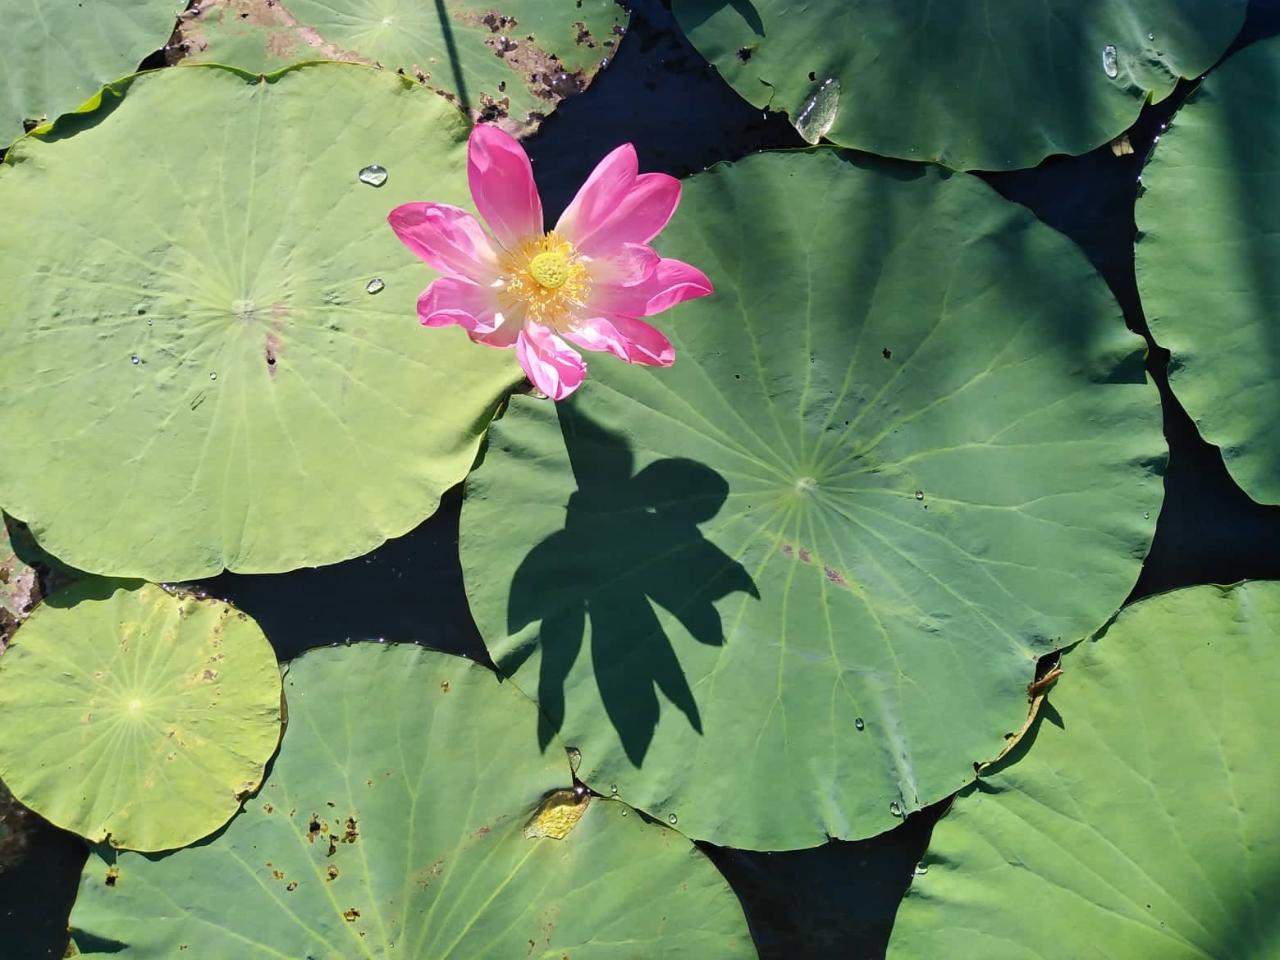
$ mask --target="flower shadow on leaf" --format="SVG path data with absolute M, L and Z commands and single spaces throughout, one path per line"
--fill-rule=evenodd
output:
M 508 608 L 508 629 L 513 633 L 540 621 L 540 668 L 537 698 L 547 722 L 538 734 L 544 750 L 565 723 L 565 683 L 581 652 L 588 622 L 590 626 L 590 654 L 603 706 L 633 764 L 642 765 L 660 715 L 658 690 L 680 711 L 695 730 L 702 732 L 702 715 L 681 665 L 677 646 L 685 632 L 699 643 L 720 647 L 727 641 L 715 601 L 739 591 L 759 599 L 757 587 L 745 568 L 705 537 L 697 525 L 713 518 L 725 503 L 730 487 L 721 475 L 705 465 L 689 459 L 660 459 L 635 472 L 635 458 L 626 440 L 590 420 L 571 401 L 556 405 L 577 488 L 568 500 L 564 527 L 531 549 L 514 575 Z M 684 628 L 669 635 L 659 611 L 665 611 Z M 532 646 L 502 668 L 510 675 L 533 651 Z M 550 585 L 542 572 L 549 567 L 562 572 L 558 582 Z

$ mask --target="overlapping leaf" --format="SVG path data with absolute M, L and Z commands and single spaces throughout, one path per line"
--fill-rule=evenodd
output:
M 409 646 L 358 645 L 315 651 L 292 663 L 286 681 L 290 722 L 280 753 L 261 792 L 215 841 L 156 860 L 125 854 L 111 864 L 91 857 L 71 921 L 77 941 L 109 944 L 120 959 L 243 956 L 316 960 L 525 957 L 611 960 L 619 956 L 728 959 L 754 957 L 740 905 L 714 867 L 679 833 L 643 819 L 618 801 L 572 799 L 570 766 L 562 748 L 540 755 L 535 738 L 537 710 L 520 693 L 469 661 Z M 548 800 L 574 811 L 563 839 L 535 835 L 531 821 L 547 825 Z
M 1280 584 L 1250 583 L 1230 588 L 1198 587 L 1154 597 L 1125 610 L 1104 635 L 1063 657 L 1064 671 L 1032 741 L 1012 753 L 1004 768 L 963 791 L 934 833 L 930 850 L 896 919 L 890 959 L 982 956 L 991 960 L 1054 960 L 1074 952 L 1146 960 L 1275 956 L 1280 942 L 1274 906 L 1280 896 L 1280 841 L 1274 827 L 1280 808 L 1274 785 L 1274 732 L 1280 721 L 1280 662 L 1273 653 L 1280 608 Z
M 885 156 L 936 161 L 958 169 L 1009 169 L 1033 166 L 1049 154 L 1086 152 L 1121 134 L 1135 119 L 1145 101 L 1168 96 L 1179 77 L 1195 77 L 1214 64 L 1240 30 L 1246 0 L 1049 0 L 1043 3 L 935 3 L 930 0 L 844 0 L 835 4 L 786 0 L 674 0 L 673 9 L 691 41 L 751 103 L 787 112 L 803 133 Z
M 1248 46 L 1211 74 L 1191 96 L 1157 146 L 1143 176 L 1145 189 L 1138 202 L 1137 274 L 1144 307 L 1155 340 L 1172 352 L 1169 382 L 1207 441 L 1220 446 L 1228 469 L 1249 495 L 1265 503 L 1280 503 L 1280 425 L 1270 413 L 1280 401 L 1280 201 L 1272 187 L 1280 176 L 1280 131 L 1270 119 L 1280 107 L 1280 39 Z
M 146 56 L 164 45 L 184 4 L 179 0 L 113 0 L 93 3 L 73 0 L 0 0 L 0 143 L 1 149 L 22 134 L 25 122 L 41 122 L 78 107 L 104 83 L 133 72 Z
M 175 54 L 188 61 L 224 63 L 263 73 L 307 59 L 335 59 L 377 64 L 418 79 L 443 92 L 478 119 L 499 122 L 515 134 L 529 130 L 563 98 L 582 91 L 608 59 L 627 19 L 624 9 L 614 0 L 576 0 L 570 3 L 541 0 L 267 0 L 206 0 L 182 16 Z

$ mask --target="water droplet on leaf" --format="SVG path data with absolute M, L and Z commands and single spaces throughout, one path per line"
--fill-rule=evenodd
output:
M 835 78 L 827 78 L 819 84 L 817 88 L 806 101 L 795 118 L 794 125 L 801 137 L 810 144 L 817 144 L 830 129 L 834 123 L 838 111 L 841 88 L 840 81 Z
M 616 796 L 618 793 L 618 788 L 617 784 L 611 784 L 611 794 Z
M 212 381 L 216 381 L 217 377 L 216 371 L 211 371 L 208 378 Z
M 923 862 L 918 863 L 914 869 L 915 875 L 925 875 L 928 871 L 928 866 Z
M 131 355 L 131 363 L 135 365 L 140 364 L 140 357 L 136 354 Z
M 672 813 L 668 815 L 668 820 L 671 825 L 676 825 L 678 819 L 676 813 Z
M 361 169 L 358 174 L 358 178 L 361 182 L 374 187 L 380 187 L 388 180 L 388 171 L 382 166 L 378 164 L 370 164 Z
M 380 278 L 372 278 L 367 284 L 365 289 L 367 293 L 372 295 L 381 292 L 385 287 L 384 281 Z
M 917 489 L 914 494 L 916 501 L 922 501 L 924 498 L 924 491 Z
M 1109 44 L 1103 47 L 1102 56 L 1102 65 L 1105 73 L 1108 78 L 1115 79 L 1118 75 L 1118 53 L 1117 48 L 1113 45 Z
M 889 806 L 889 811 L 893 817 L 902 817 L 903 815 L 901 805 L 896 801 L 892 801 Z
M 862 717 L 857 717 L 854 722 L 855 728 L 859 731 L 863 731 L 865 728 L 865 723 Z

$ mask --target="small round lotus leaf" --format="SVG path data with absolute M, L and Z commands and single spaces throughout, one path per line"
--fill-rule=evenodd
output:
M 1030 167 L 1051 154 L 1081 154 L 1105 143 L 1129 128 L 1148 99 L 1160 100 L 1172 92 L 1179 77 L 1197 77 L 1217 61 L 1242 26 L 1247 0 L 1046 0 L 1037 3 L 937 2 L 933 0 L 844 0 L 798 4 L 790 0 L 673 0 L 674 14 L 693 43 L 746 100 L 785 112 L 811 143 L 824 134 L 833 142 L 886 156 L 939 162 L 952 168 L 998 170 Z
M 47 134 L 26 137 L 0 163 L 0 201 L 7 223 L 0 240 L 0 501 L 53 555 L 89 572 L 161 581 L 206 577 L 222 571 L 273 572 L 348 559 L 409 531 L 433 511 L 442 492 L 465 476 L 498 399 L 521 377 L 511 352 L 475 348 L 461 331 L 422 331 L 414 303 L 432 276 L 389 230 L 385 215 L 398 203 L 425 198 L 466 204 L 465 119 L 435 93 L 391 73 L 351 64 L 317 64 L 261 78 L 218 67 L 181 67 L 145 74 L 109 87 L 91 111 L 62 118 Z M 376 163 L 388 173 L 381 188 L 360 181 L 358 172 Z
M 1195 960 L 1280 956 L 1276 906 L 1280 899 L 1280 797 L 1275 789 L 1274 744 L 1280 721 L 1280 660 L 1275 656 L 1276 624 L 1280 622 L 1280 584 L 1256 582 L 1229 587 L 1200 586 L 1149 598 L 1125 610 L 1104 635 L 1063 656 L 1063 672 L 1030 738 L 990 775 L 961 793 L 933 833 L 929 851 L 894 924 L 889 960 L 979 956 L 987 960 L 1049 960 L 1096 955 L 1139 960 Z
M 608 60 L 627 20 L 623 6 L 614 0 L 382 0 L 373 3 L 351 0 L 206 0 L 180 18 L 178 55 L 188 62 L 223 63 L 255 72 L 268 72 L 292 63 L 323 58 L 376 64 L 402 72 L 441 91 L 477 119 L 496 122 L 517 134 L 530 130 L 565 97 L 581 92 Z
M 730 960 L 755 956 L 741 907 L 725 880 L 689 840 L 664 825 L 646 821 L 619 801 L 575 795 L 563 746 L 541 753 L 536 740 L 537 710 L 520 692 L 474 663 L 415 646 L 370 644 L 315 650 L 292 662 L 285 681 L 290 723 L 279 754 L 261 791 L 215 840 L 159 859 L 123 854 L 112 865 L 93 855 L 85 868 L 70 926 L 95 940 L 118 943 L 120 960 L 171 960 L 176 957 L 277 957 L 292 960 L 554 958 L 609 960 L 622 956 Z
M 538 700 L 556 730 L 581 751 L 580 779 L 678 825 L 690 836 L 737 848 L 786 849 L 879 834 L 909 812 L 958 790 L 1024 720 L 1036 656 L 1094 631 L 1120 606 L 1136 579 L 1156 525 L 1165 452 L 1158 395 L 1143 373 L 1143 343 L 1125 329 L 1117 304 L 1076 247 L 976 179 L 927 168 L 910 171 L 823 151 L 759 156 L 692 177 L 661 251 L 705 268 L 718 292 L 682 307 L 665 328 L 675 344 L 675 365 L 659 370 L 597 360 L 579 399 L 553 406 L 517 397 L 495 428 L 483 463 L 468 480 L 460 545 L 472 611 L 498 667 Z
M 145 57 L 163 45 L 174 29 L 175 18 L 185 4 L 179 0 L 114 0 L 89 3 L 84 0 L 0 0 L 0 143 L 1 149 L 22 134 L 25 122 L 50 120 L 88 100 L 104 83 L 133 72 Z
M 1280 198 L 1272 186 L 1280 180 L 1280 91 L 1280 40 L 1274 39 L 1247 46 L 1206 78 L 1161 137 L 1143 174 L 1144 189 L 1135 208 L 1140 237 L 1136 252 L 1137 275 L 1145 312 L 1156 341 L 1171 351 L 1170 383 L 1206 440 L 1220 447 L 1229 472 L 1250 496 L 1263 503 L 1280 504 L 1280 423 L 1273 414 L 1280 399 Z
M 9 721 L 0 725 L 0 776 L 20 801 L 54 824 L 92 840 L 137 850 L 162 850 L 184 846 L 213 832 L 235 813 L 242 797 L 256 789 L 280 735 L 281 684 L 274 654 L 260 629 L 248 616 L 221 602 L 174 596 L 154 585 L 132 585 L 90 578 L 55 593 L 25 621 L 0 661 L 0 711 Z

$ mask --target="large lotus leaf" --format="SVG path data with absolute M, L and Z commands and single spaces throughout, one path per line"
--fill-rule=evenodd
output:
M 105 82 L 133 72 L 146 56 L 164 44 L 184 3 L 179 0 L 114 0 L 89 3 L 84 0 L 0 0 L 0 149 L 22 134 L 24 121 L 41 121 L 72 109 L 89 98 Z
M 1280 503 L 1280 421 L 1273 415 L 1280 399 L 1280 199 L 1273 187 L 1280 177 L 1280 126 L 1271 120 L 1280 108 L 1280 39 L 1247 46 L 1210 75 L 1193 94 L 1159 142 L 1143 175 L 1145 189 L 1135 209 L 1141 237 L 1137 247 L 1137 274 L 1145 312 L 1156 340 L 1171 351 L 1170 384 L 1207 441 L 1220 446 L 1228 469 L 1248 494 L 1264 503 Z
M 1091 632 L 1118 608 L 1135 581 L 1154 528 L 1164 455 L 1158 398 L 1142 372 L 1142 342 L 1127 332 L 1103 282 L 1073 245 L 973 178 L 925 168 L 909 171 L 822 151 L 757 156 L 692 178 L 662 252 L 703 266 L 717 286 L 716 295 L 683 307 L 667 327 L 677 349 L 675 367 L 660 371 L 598 359 L 578 400 L 554 407 L 516 398 L 468 486 L 462 521 L 462 554 L 472 608 L 491 653 L 582 753 L 581 778 L 661 817 L 674 814 L 689 835 L 734 847 L 781 849 L 878 834 L 903 814 L 959 789 L 1026 716 L 1026 685 L 1038 655 Z
M 123 958 L 228 957 L 285 957 L 295 960 L 494 958 L 733 958 L 754 956 L 740 904 L 712 865 L 681 834 L 631 813 L 622 802 L 597 798 L 575 802 L 566 752 L 539 753 L 535 736 L 537 710 L 524 696 L 481 666 L 418 646 L 367 644 L 321 649 L 292 662 L 286 680 L 290 723 L 279 755 L 262 790 L 222 834 L 209 843 L 158 860 L 124 854 L 111 866 L 91 857 L 71 921 L 78 941 L 116 942 Z M 556 802 L 569 832 L 559 840 L 531 829 Z
M 208 835 L 234 815 L 242 797 L 257 788 L 280 734 L 281 683 L 273 651 L 255 622 L 225 603 L 175 596 L 154 585 L 130 585 L 90 578 L 55 593 L 24 622 L 0 662 L 0 713 L 10 721 L 0 725 L 0 776 L 19 800 L 54 824 L 93 840 L 138 850 L 172 849 Z
M 358 65 L 322 63 L 259 79 L 218 67 L 178 67 L 109 86 L 94 111 L 63 118 L 47 135 L 25 137 L 0 164 L 0 205 L 7 217 L 0 245 L 0 504 L 28 523 L 41 544 L 66 562 L 93 572 L 158 580 L 198 578 L 222 571 L 270 572 L 349 559 L 409 530 L 433 511 L 442 492 L 463 478 L 498 399 L 521 377 L 510 352 L 475 349 L 460 330 L 429 336 L 418 325 L 414 302 L 431 275 L 397 240 L 384 219 L 393 206 L 416 198 L 465 203 L 465 120 L 436 94 L 394 75 Z M 381 164 L 389 177 L 380 189 L 356 178 L 369 164 Z
M 625 9 L 613 0 L 341 0 L 206 0 L 181 17 L 178 54 L 189 61 L 224 63 L 263 73 L 297 61 L 325 58 L 379 64 L 423 81 L 454 98 L 477 118 L 496 120 L 516 134 L 530 129 L 563 98 L 583 90 L 606 61 L 626 21 Z
M 1247 0 L 1052 0 L 998 4 L 905 0 L 673 0 L 675 15 L 693 43 L 750 103 L 786 111 L 811 142 L 824 133 L 834 142 L 887 156 L 936 161 L 957 169 L 1009 169 L 1033 166 L 1049 154 L 1081 154 L 1117 136 L 1134 122 L 1147 98 L 1164 99 L 1180 77 L 1197 77 L 1219 58 L 1242 26 Z
M 1265 958 L 1280 955 L 1280 834 L 1274 828 L 1280 813 L 1274 770 L 1274 732 L 1280 724 L 1280 660 L 1275 655 L 1276 625 L 1280 620 L 1280 584 L 1260 582 L 1231 587 L 1197 587 L 1149 598 L 1125 610 L 1104 635 L 1063 657 L 1065 673 L 1051 694 L 1052 708 L 1038 721 L 1033 741 L 1011 753 L 1003 769 L 965 789 L 934 832 L 930 851 L 898 915 L 889 953 L 891 958 L 983 957 L 992 960 L 1057 960 L 1064 957 L 1122 957 L 1126 960 L 1206 960 L 1210 958 Z

